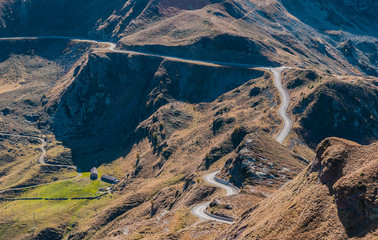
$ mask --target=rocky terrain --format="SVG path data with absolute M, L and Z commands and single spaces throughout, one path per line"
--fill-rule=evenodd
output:
M 347 239 L 374 239 L 378 237 L 377 228 L 377 174 L 378 160 L 376 143 L 364 146 L 346 140 L 335 138 L 328 138 L 318 145 L 315 159 L 309 167 L 290 182 L 256 207 L 251 209 L 244 214 L 242 219 L 228 230 L 219 235 L 220 239 Z
M 376 27 L 373 23 L 377 21 L 377 5 L 372 1 L 357 2 L 351 1 L 281 1 L 270 1 L 252 0 L 244 1 L 216 0 L 180 1 L 162 0 L 94 1 L 73 1 L 63 0 L 54 3 L 42 0 L 9 0 L 1 2 L 0 8 L 3 14 L 0 18 L 2 23 L 0 30 L 2 36 L 58 35 L 86 37 L 98 39 L 111 39 L 118 42 L 120 47 L 201 59 L 244 62 L 260 65 L 294 64 L 301 67 L 312 66 L 335 73 L 354 74 L 361 72 L 377 76 L 377 50 Z M 92 9 L 97 14 L 91 14 L 86 8 Z M 71 7 L 77 11 L 70 11 Z M 307 14 L 303 13 L 302 8 Z
M 326 137 L 336 136 L 355 141 L 361 144 L 368 144 L 376 141 L 378 134 L 377 110 L 378 102 L 377 95 L 378 87 L 377 78 L 371 77 L 360 77 L 354 76 L 336 77 L 328 74 L 324 74 L 311 70 L 292 70 L 285 73 L 286 84 L 294 103 L 291 108 L 292 114 L 297 120 L 300 126 L 297 131 L 308 145 L 314 148 Z
M 22 40 L 12 41 L 0 40 L 0 44 L 1 48 L 0 53 L 1 62 L 0 67 L 1 77 L 0 82 L 1 92 L 0 111 L 1 127 L 3 132 L 12 130 L 27 133 L 34 133 L 38 131 L 43 106 L 46 104 L 46 95 L 51 89 L 83 55 L 83 53 L 91 49 L 91 44 L 85 43 L 75 43 L 63 40 Z
M 250 185 L 262 187 L 265 186 L 280 186 L 290 180 L 304 168 L 309 162 L 309 161 L 300 156 L 288 151 L 269 136 L 263 133 L 258 132 L 246 136 L 236 150 L 232 157 L 227 160 L 223 169 L 225 177 L 229 177 L 229 181 L 233 183 L 235 186 Z
M 37 136 L 46 139 L 47 163 L 78 166 L 78 172 L 68 169 L 38 164 L 39 150 L 37 141 L 7 136 L 0 139 L 0 239 L 348 239 L 377 239 L 377 203 L 378 73 L 377 4 L 370 0 L 359 1 L 235 0 L 140 0 L 90 1 L 0 0 L 0 132 Z M 294 122 L 293 129 L 281 146 L 275 139 L 284 123 L 277 113 L 281 100 L 268 67 L 289 66 L 282 74 L 282 81 L 290 96 L 288 115 Z M 208 211 L 213 214 L 234 219 L 233 225 L 215 221 L 200 221 L 190 212 L 193 206 L 207 201 L 211 202 Z M 218 177 L 239 187 L 239 194 L 225 197 L 222 190 L 207 183 L 202 176 L 220 169 Z M 95 166 L 101 173 L 117 177 L 121 181 L 111 186 L 98 181 L 89 181 L 89 169 Z M 108 43 L 72 40 L 70 36 L 115 42 L 117 49 L 133 50 L 137 52 L 114 51 Z M 67 197 L 95 196 L 105 192 L 104 197 L 94 199 L 60 200 Z M 65 38 L 9 38 L 20 36 L 47 36 L 69 36 Z M 43 198 L 39 200 L 21 200 L 30 197 Z
M 99 53 L 97 54 L 90 54 L 83 65 L 77 67 L 67 76 L 67 80 L 54 88 L 47 97 L 48 102 L 45 107 L 49 113 L 53 114 L 52 128 L 58 138 L 70 145 L 74 154 L 78 154 L 82 165 L 86 157 L 93 159 L 93 154 L 99 152 L 108 159 L 101 160 L 101 156 L 97 156 L 101 162 L 112 160 L 119 156 L 109 155 L 115 148 L 131 146 L 150 134 L 142 130 L 134 132 L 141 120 L 151 115 L 162 106 L 173 102 L 182 101 L 192 104 L 207 101 L 213 101 L 222 94 L 246 82 L 250 79 L 262 76 L 264 72 L 246 69 L 216 68 L 212 66 L 198 65 L 187 63 L 174 62 L 160 58 L 152 58 L 147 56 L 129 55 L 109 53 Z M 192 119 L 192 113 L 183 113 L 177 109 L 177 117 L 182 118 L 183 124 L 187 125 Z M 167 129 L 165 134 L 168 140 L 171 130 Z M 65 86 L 71 82 L 73 83 L 66 90 Z M 124 132 L 124 136 L 120 137 L 118 132 Z M 122 112 L 116 111 L 123 108 Z M 87 142 L 92 142 L 89 147 Z
M 332 30 L 345 30 L 348 32 L 377 37 L 377 29 L 373 22 L 377 20 L 376 14 L 378 7 L 377 3 L 372 0 L 353 1 L 349 0 L 339 0 L 323 1 L 325 0 L 309 1 L 285 0 L 283 2 L 284 6 L 294 13 L 295 16 L 305 23 L 318 29 L 323 31 Z

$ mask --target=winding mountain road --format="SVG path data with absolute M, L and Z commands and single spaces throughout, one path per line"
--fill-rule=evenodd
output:
M 273 73 L 274 85 L 280 93 L 281 104 L 278 112 L 280 117 L 284 122 L 284 126 L 281 130 L 276 139 L 281 145 L 292 129 L 293 123 L 292 119 L 288 116 L 287 110 L 290 103 L 290 97 L 286 89 L 283 87 L 282 82 L 281 73 L 288 67 L 281 67 L 277 68 L 262 68 L 270 71 Z M 203 220 L 212 220 L 224 223 L 230 224 L 234 223 L 232 219 L 227 219 L 210 214 L 206 210 L 209 206 L 210 202 L 206 202 L 194 206 L 191 210 L 193 214 Z M 239 190 L 235 187 L 216 181 L 216 175 L 220 172 L 219 170 L 208 174 L 204 176 L 204 180 L 210 184 L 214 185 L 223 189 L 226 190 L 226 196 L 234 195 L 239 193 Z
M 290 98 L 288 93 L 282 85 L 281 73 L 286 67 L 273 68 L 255 65 L 214 61 L 199 60 L 170 56 L 159 54 L 136 51 L 116 49 L 116 43 L 102 41 L 98 41 L 72 37 L 50 36 L 37 36 L 35 37 L 22 37 L 0 38 L 0 40 L 14 40 L 37 39 L 65 39 L 73 41 L 80 41 L 101 44 L 107 44 L 108 46 L 107 50 L 120 53 L 144 55 L 154 57 L 161 57 L 169 60 L 180 61 L 201 65 L 213 65 L 233 67 L 252 68 L 260 68 L 271 71 L 274 77 L 274 84 L 280 94 L 281 101 L 281 105 L 278 112 L 280 117 L 284 121 L 284 125 L 276 139 L 281 145 L 288 135 L 293 125 L 293 122 L 287 114 L 287 110 L 290 102 Z M 209 206 L 210 202 L 206 202 L 192 207 L 192 213 L 196 216 L 204 220 L 213 220 L 225 223 L 231 224 L 234 222 L 230 219 L 226 219 L 208 213 L 205 209 Z M 215 171 L 204 176 L 205 181 L 226 191 L 226 196 L 234 195 L 239 193 L 238 189 L 230 184 L 223 183 L 216 179 L 216 175 L 220 171 Z M 46 151 L 45 149 L 46 143 L 44 139 L 30 136 L 30 138 L 41 140 L 41 146 L 42 154 L 39 160 L 40 164 L 46 164 L 44 160 L 46 155 Z M 62 165 L 47 164 L 47 165 L 62 166 Z M 27 137 L 29 136 L 16 135 L 20 137 Z
M 213 220 L 218 221 L 223 223 L 232 224 L 234 220 L 222 218 L 215 215 L 209 214 L 206 210 L 209 206 L 210 202 L 206 202 L 194 206 L 191 211 L 194 215 L 204 220 Z M 215 186 L 223 189 L 227 192 L 225 196 L 229 196 L 234 195 L 239 193 L 239 189 L 234 186 L 221 183 L 216 180 L 216 175 L 220 172 L 219 170 L 208 174 L 204 176 L 204 180 L 208 183 Z
M 42 152 L 41 156 L 39 158 L 39 163 L 43 165 L 53 166 L 60 167 L 64 167 L 74 169 L 76 169 L 76 166 L 71 165 L 55 164 L 50 163 L 46 163 L 45 160 L 47 153 L 46 149 L 44 148 L 47 146 L 47 142 L 42 138 L 40 137 L 32 136 L 17 134 L 1 133 L 0 131 L 0 137 L 3 136 L 7 136 L 16 137 L 33 139 L 38 140 L 41 142 L 40 148 Z
M 290 98 L 289 94 L 282 84 L 282 76 L 281 78 L 282 73 L 285 69 L 289 69 L 286 67 L 281 67 L 277 68 L 265 68 L 268 70 L 272 72 L 274 76 L 274 84 L 277 89 L 278 90 L 280 95 L 281 103 L 278 113 L 281 118 L 284 122 L 284 126 L 281 130 L 279 134 L 276 138 L 277 141 L 282 144 L 292 129 L 293 123 L 292 119 L 289 116 L 287 112 L 290 102 Z
M 39 159 L 39 163 L 42 164 L 46 164 L 46 162 L 44 160 L 46 156 L 47 152 L 46 152 L 45 148 L 47 144 L 45 140 L 43 138 L 32 136 L 17 134 L 1 133 L 0 131 L 0 137 L 2 136 L 6 136 L 17 137 L 33 139 L 38 140 L 42 143 L 41 144 L 39 148 L 41 149 L 42 153 Z
M 279 67 L 275 68 L 239 63 L 234 63 L 217 61 L 197 60 L 193 59 L 170 56 L 162 54 L 151 53 L 139 51 L 116 49 L 117 45 L 116 43 L 103 41 L 99 41 L 81 38 L 72 37 L 52 36 L 35 36 L 33 37 L 18 37 L 0 38 L 0 40 L 12 40 L 53 39 L 62 39 L 74 41 L 79 41 L 100 44 L 107 44 L 108 46 L 107 50 L 114 52 L 130 54 L 146 55 L 152 57 L 159 57 L 164 58 L 170 60 L 178 61 L 182 61 L 195 64 L 204 65 L 214 65 L 231 67 L 254 68 L 260 68 L 271 71 L 274 77 L 274 84 L 280 94 L 281 104 L 278 112 L 281 118 L 284 122 L 284 126 L 276 139 L 281 145 L 285 139 L 288 135 L 293 126 L 293 122 L 287 113 L 287 110 L 290 102 L 290 98 L 288 93 L 282 84 L 281 73 L 289 67 Z

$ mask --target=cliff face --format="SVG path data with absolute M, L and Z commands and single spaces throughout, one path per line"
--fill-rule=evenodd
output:
M 90 54 L 82 66 L 78 66 L 72 71 L 72 75 L 68 77 L 68 82 L 63 83 L 57 87 L 62 89 L 55 89 L 58 95 L 52 95 L 48 106 L 48 112 L 53 115 L 53 130 L 59 138 L 64 139 L 64 142 L 71 141 L 68 145 L 73 147 L 74 158 L 85 156 L 80 164 L 85 168 L 86 161 L 92 161 L 89 154 L 99 151 L 104 151 L 103 156 L 108 156 L 108 159 L 97 158 L 97 162 L 104 162 L 115 156 L 110 154 L 113 149 L 125 143 L 126 142 L 116 142 L 117 136 L 121 132 L 125 134 L 123 141 L 125 141 L 140 118 L 145 114 L 151 111 L 151 108 L 143 109 L 147 101 L 147 94 L 152 90 L 150 84 L 155 72 L 161 61 L 154 59 L 150 60 L 142 59 L 139 61 L 132 57 L 123 57 L 119 55 Z M 142 72 L 142 68 L 146 68 L 147 62 L 150 66 Z
M 340 220 L 345 228 L 347 235 L 351 237 L 365 235 L 370 229 L 374 230 L 377 226 L 378 212 L 377 192 L 378 188 L 377 184 L 378 174 L 378 144 L 373 144 L 362 149 L 364 150 L 356 151 L 360 146 L 350 142 L 346 142 L 338 145 L 342 145 L 336 148 L 334 142 L 340 140 L 327 139 L 318 146 L 316 158 L 310 169 L 310 172 L 317 172 L 321 182 L 329 187 L 330 192 L 335 196 L 336 204 Z
M 323 141 L 317 148 L 317 156 L 311 166 L 270 197 L 260 203 L 257 207 L 246 212 L 241 220 L 234 226 L 220 235 L 219 239 L 343 239 L 355 237 L 365 239 L 374 239 L 378 236 L 377 227 L 378 220 L 377 183 L 378 164 L 377 143 L 366 146 L 362 146 L 350 141 L 334 138 L 330 138 Z
M 319 144 L 316 160 L 307 170 L 274 194 L 279 187 L 295 177 L 307 163 L 299 154 L 314 155 L 305 144 L 314 147 L 326 137 L 337 136 L 368 144 L 378 139 L 378 84 L 375 78 L 363 75 L 378 75 L 377 7 L 375 1 L 246 0 L 55 0 L 0 0 L 0 36 L 59 35 L 116 41 L 117 47 L 186 58 L 267 66 L 292 66 L 298 77 L 288 84 L 297 131 L 292 131 L 286 143 L 295 153 L 280 145 L 272 137 L 283 127 L 278 114 L 279 99 L 270 74 L 261 70 L 219 66 L 214 63 L 195 64 L 191 61 L 137 54 L 113 53 L 98 45 L 66 40 L 0 40 L 0 127 L 2 131 L 47 135 L 49 144 L 65 145 L 72 150 L 73 164 L 85 171 L 94 166 L 120 179 L 113 192 L 101 200 L 88 202 L 88 207 L 71 207 L 73 218 L 43 218 L 50 226 L 38 235 L 40 239 L 52 237 L 111 239 L 117 238 L 176 239 L 210 239 L 229 226 L 211 222 L 197 223 L 190 210 L 194 204 L 218 198 L 213 212 L 233 216 L 238 223 L 220 235 L 219 239 L 344 239 L 350 237 L 376 238 L 377 212 L 377 144 L 365 146 L 333 138 Z M 212 171 L 221 168 L 222 179 L 229 180 L 243 189 L 239 194 L 223 198 L 220 190 L 207 186 L 201 179 L 205 170 Z M 33 212 L 28 212 L 19 222 L 17 214 L 7 207 L 9 215 L 3 215 L 5 236 L 22 238 L 18 226 L 31 235 Z M 62 151 L 55 157 L 49 156 L 48 161 L 71 163 L 69 151 Z M 8 151 L 3 157 L 7 163 L 14 160 Z M 5 174 L 19 175 L 11 170 Z M 245 209 L 255 207 L 243 214 Z
M 58 138 L 73 149 L 74 158 L 80 159 L 80 163 L 84 169 L 89 160 L 91 164 L 114 160 L 123 151 L 139 141 L 139 137 L 135 130 L 139 123 L 150 116 L 160 107 L 166 104 L 177 100 L 195 103 L 211 101 L 226 92 L 246 82 L 251 78 L 255 78 L 263 75 L 263 73 L 255 70 L 226 68 L 169 61 L 164 59 L 140 55 L 130 55 L 104 52 L 90 54 L 83 64 L 72 69 L 66 80 L 60 83 L 51 91 L 46 109 L 53 117 L 51 125 Z M 96 154 L 101 151 L 100 157 Z
M 66 41 L 68 40 L 19 40 L 17 41 L 0 41 L 0 113 L 1 117 L 0 124 L 1 131 L 19 131 L 25 134 L 38 134 L 38 127 L 43 110 L 43 106 L 46 102 L 45 96 L 55 84 L 59 83 L 61 77 L 63 77 L 76 62 L 82 57 L 83 53 L 94 47 L 99 45 L 94 44 Z

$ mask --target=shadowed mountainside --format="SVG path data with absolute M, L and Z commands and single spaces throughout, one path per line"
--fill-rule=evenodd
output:
M 1 23 L 0 34 L 4 36 L 25 35 L 73 35 L 98 39 L 110 39 L 119 42 L 119 47 L 193 58 L 223 61 L 231 61 L 261 65 L 278 65 L 277 63 L 304 67 L 315 66 L 320 69 L 337 73 L 377 75 L 377 41 L 376 36 L 365 37 L 357 34 L 376 31 L 375 24 L 366 24 L 376 17 L 376 5 L 368 1 L 364 4 L 354 6 L 353 14 L 348 13 L 351 3 L 339 1 L 310 3 L 306 2 L 306 5 L 320 10 L 308 10 L 314 19 L 323 8 L 339 13 L 352 27 L 340 32 L 336 28 L 344 24 L 326 16 L 339 16 L 332 12 L 324 12 L 324 26 L 319 26 L 316 21 L 302 22 L 302 13 L 297 9 L 305 9 L 295 1 L 268 1 L 253 0 L 249 1 L 211 0 L 194 1 L 152 0 L 105 1 L 101 0 L 89 1 L 80 1 L 62 0 L 53 2 L 42 0 L 25 1 L 17 0 L 8 0 L 0 3 Z
M 250 69 L 218 67 L 171 61 L 162 58 L 138 55 L 131 55 L 103 52 L 89 55 L 84 64 L 75 68 L 66 76 L 66 80 L 57 85 L 48 96 L 47 112 L 52 113 L 52 128 L 57 137 L 73 149 L 74 158 L 80 159 L 79 166 L 84 167 L 87 159 L 92 159 L 94 155 L 102 152 L 101 157 L 96 156 L 98 163 L 111 161 L 118 157 L 110 154 L 132 146 L 145 136 L 138 136 L 134 131 L 142 119 L 146 119 L 162 106 L 174 101 L 185 101 L 191 103 L 210 102 L 225 93 L 243 84 L 251 79 L 261 77 L 263 72 Z M 122 137 L 118 136 L 121 131 L 123 133 Z
M 332 136 L 336 136 L 352 140 L 364 144 L 375 142 L 378 138 L 378 88 L 371 82 L 366 82 L 348 83 L 340 81 L 330 81 L 317 87 L 314 92 L 301 100 L 293 109 L 293 114 L 297 115 L 302 128 L 300 131 L 306 142 L 311 146 L 316 146 L 322 139 Z
M 323 31 L 330 30 L 340 31 L 340 30 L 363 35 L 377 37 L 378 28 L 374 23 L 378 21 L 378 4 L 373 0 L 361 0 L 357 1 L 343 0 L 322 0 L 310 1 L 306 0 L 302 1 L 296 0 L 283 0 L 283 5 L 295 16 L 305 23 L 315 28 Z

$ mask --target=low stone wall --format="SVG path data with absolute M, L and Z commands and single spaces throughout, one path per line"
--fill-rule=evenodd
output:
M 99 199 L 104 196 L 108 194 L 108 192 L 101 194 L 97 196 L 91 197 L 87 197 L 69 198 L 1 198 L 0 196 L 0 201 L 13 201 L 30 200 L 41 200 L 52 201 L 75 200 L 90 200 Z
M 25 200 L 45 200 L 42 198 L 0 198 L 0 201 L 10 201 Z
M 224 217 L 216 215 L 209 213 L 205 208 L 204 213 L 210 217 L 224 221 L 226 221 L 232 223 L 233 223 L 234 219 L 230 217 Z
M 216 182 L 217 181 L 219 183 L 226 185 L 227 185 L 236 189 L 239 191 L 240 191 L 239 188 L 238 188 L 229 182 L 219 178 L 215 176 L 214 178 Z

